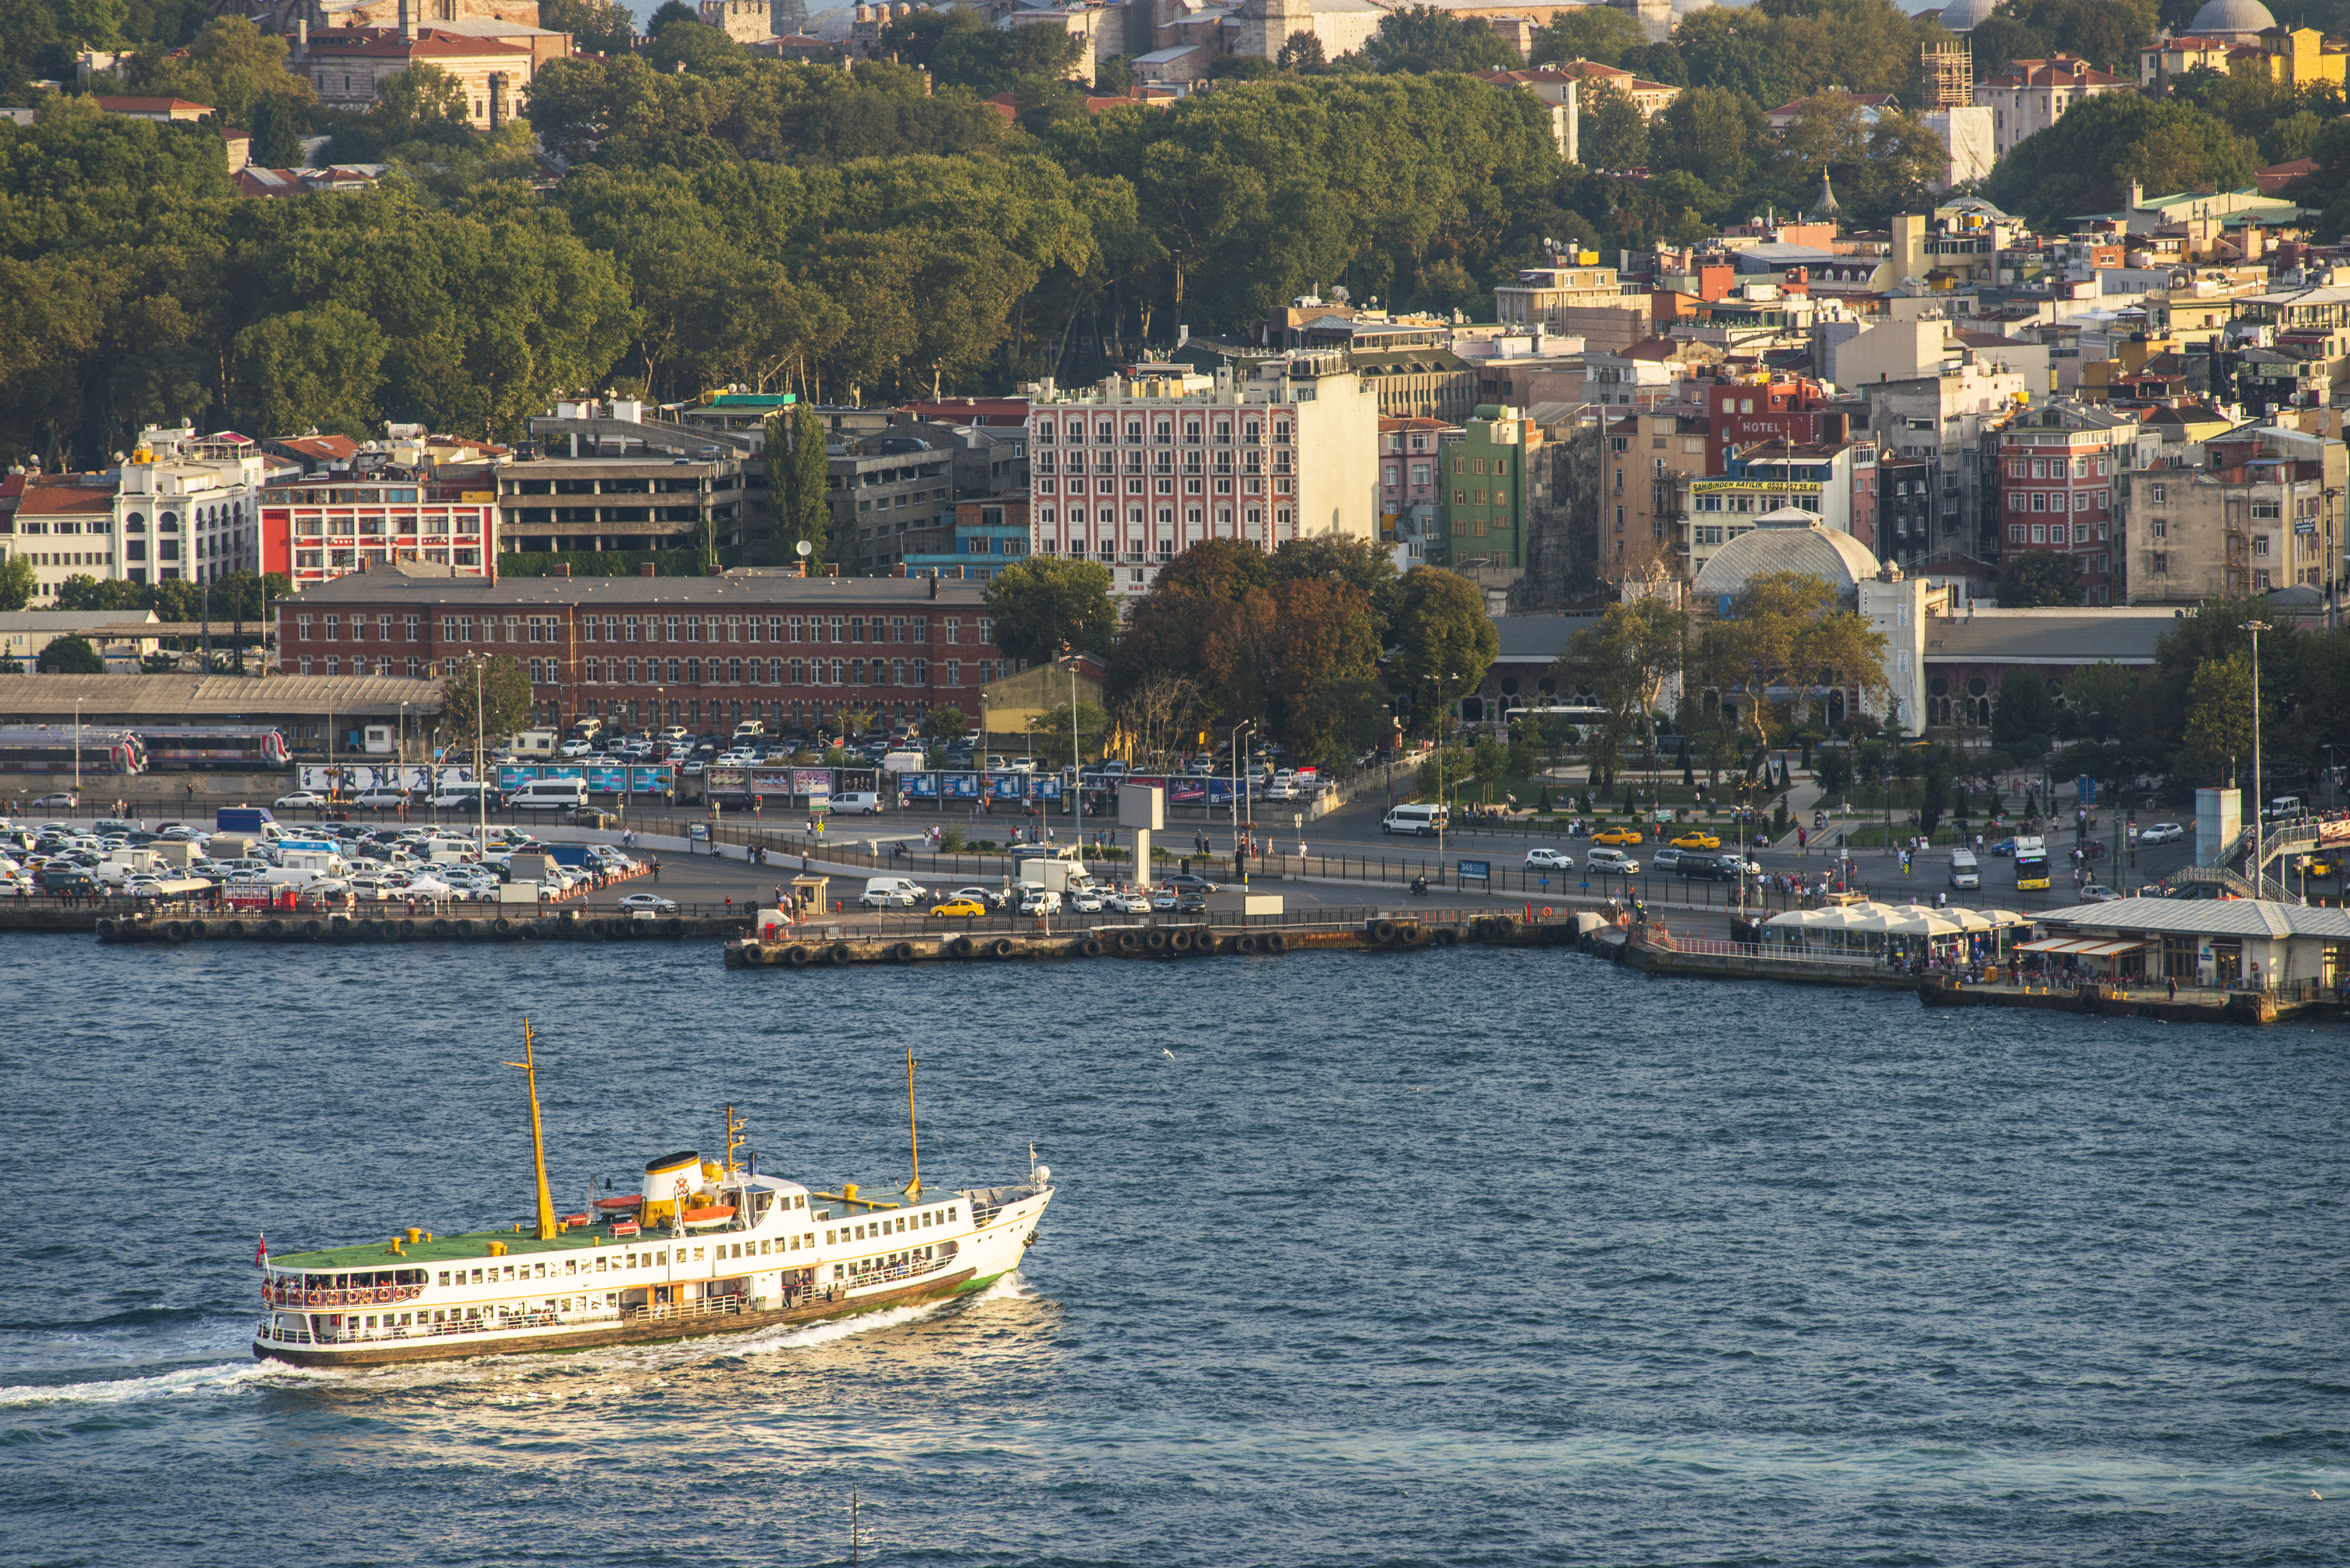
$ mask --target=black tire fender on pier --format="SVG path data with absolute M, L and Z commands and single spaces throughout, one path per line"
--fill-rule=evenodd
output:
M 896 963 L 904 964 L 913 961 L 915 955 L 915 950 L 910 942 L 901 941 L 890 946 L 888 955 L 890 961 Z
M 1369 934 L 1373 940 L 1382 945 L 1390 944 L 1396 938 L 1397 925 L 1393 920 L 1382 919 L 1374 922 Z
M 1116 940 L 1118 952 L 1130 955 L 1141 950 L 1142 939 L 1139 933 L 1130 930 L 1120 932 Z
M 444 938 L 450 934 L 452 929 L 451 922 L 446 918 L 434 919 L 432 923 L 431 931 L 433 936 Z
M 273 939 L 279 938 L 285 934 L 285 923 L 282 919 L 271 919 L 263 929 L 264 935 Z
M 320 920 L 311 919 L 303 924 L 301 930 L 303 936 L 315 940 L 322 938 L 325 932 L 325 926 Z
M 1440 947 L 1451 947 L 1456 945 L 1460 940 L 1458 931 L 1449 926 L 1437 929 L 1433 938 L 1435 944 Z
M 1000 937 L 986 944 L 986 952 L 989 957 L 999 960 L 1011 956 L 1014 950 L 1014 944 L 1009 938 Z
M 670 939 L 681 939 L 684 934 L 684 924 L 681 919 L 671 918 L 662 923 L 661 929 L 664 936 Z
M 1286 942 L 1284 933 L 1275 931 L 1267 934 L 1263 940 L 1264 950 L 1270 953 L 1278 954 L 1285 951 Z
M 1170 945 L 1170 937 L 1165 930 L 1153 929 L 1143 937 L 1143 945 L 1147 950 L 1155 955 L 1165 954 Z
M 513 929 L 511 920 L 504 917 L 499 917 L 494 921 L 492 928 L 495 935 L 503 937 L 510 935 Z
M 969 958 L 974 950 L 974 944 L 969 934 L 956 936 L 947 946 L 948 952 L 957 958 Z
M 100 917 L 96 923 L 96 932 L 101 940 L 112 939 L 116 931 L 116 921 L 110 917 Z
M 244 939 L 246 929 L 243 921 L 237 920 L 231 920 L 224 923 L 221 929 L 221 934 L 233 940 Z
M 161 929 L 162 934 L 167 942 L 181 943 L 187 940 L 187 929 L 184 923 L 178 921 L 165 922 Z
M 1243 934 L 1232 940 L 1232 951 L 1243 956 L 1253 956 L 1259 950 L 1258 939 L 1253 935 Z
M 1189 931 L 1180 929 L 1169 934 L 1169 949 L 1173 954 L 1185 955 L 1191 951 L 1193 945 L 1192 934 Z
M 835 942 L 826 951 L 826 961 L 836 966 L 846 966 L 853 961 L 850 947 L 845 942 Z
M 805 967 L 810 961 L 812 956 L 807 947 L 800 944 L 794 944 L 785 949 L 783 955 L 785 961 L 791 967 L 796 968 Z
M 1076 954 L 1087 958 L 1097 958 L 1101 956 L 1104 950 L 1099 939 L 1090 936 L 1075 944 L 1073 950 Z

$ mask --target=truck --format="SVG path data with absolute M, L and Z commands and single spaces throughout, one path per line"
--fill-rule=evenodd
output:
M 554 757 L 559 742 L 558 732 L 551 729 L 531 729 L 517 733 L 510 739 L 510 747 L 516 756 L 524 759 Z
M 270 808 L 248 806 L 222 806 L 216 812 L 215 831 L 239 834 L 265 838 L 276 836 L 278 831 Z
M 325 877 L 341 878 L 348 874 L 348 866 L 338 852 L 331 849 L 303 848 L 282 850 L 278 859 L 278 869 L 280 873 L 292 872 L 307 873 L 307 878 Z
M 127 846 L 110 851 L 94 870 L 98 879 L 108 886 L 120 888 L 132 877 L 146 875 L 162 876 L 169 869 L 161 858 L 151 849 Z
M 583 869 L 588 867 L 591 859 L 589 846 L 583 844 L 552 844 L 546 846 L 545 854 L 557 865 Z
M 1041 888 L 1066 896 L 1076 892 L 1097 890 L 1097 886 L 1088 868 L 1083 864 L 1080 852 L 1075 846 L 1055 850 L 1051 855 L 1023 859 L 1018 865 L 1018 880 L 1022 889 Z

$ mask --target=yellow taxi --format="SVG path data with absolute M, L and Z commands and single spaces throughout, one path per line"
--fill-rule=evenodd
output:
M 1592 841 L 1595 845 L 1623 846 L 1633 846 L 1640 845 L 1644 840 L 1638 828 L 1625 827 L 1603 829 L 1593 836 Z
M 1671 840 L 1672 847 L 1683 850 L 1718 850 L 1721 846 L 1721 839 L 1701 829 L 1692 829 Z
M 968 898 L 960 898 L 942 902 L 932 907 L 929 912 L 931 917 L 965 918 L 983 918 L 987 912 L 978 901 Z

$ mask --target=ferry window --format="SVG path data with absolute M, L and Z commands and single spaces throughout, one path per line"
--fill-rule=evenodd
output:
M 575 1274 L 578 1272 L 577 1260 L 566 1260 L 563 1272 L 567 1275 Z
M 800 1237 L 796 1233 L 788 1238 L 786 1250 L 798 1250 L 801 1244 Z
M 698 1247 L 693 1250 L 693 1261 L 699 1262 L 705 1261 L 704 1254 L 704 1249 Z
M 794 1196 L 792 1207 L 803 1209 L 806 1207 L 806 1195 Z
M 548 1267 L 546 1262 L 540 1262 L 536 1266 L 536 1277 L 543 1279 L 548 1277 Z
M 854 1239 L 862 1241 L 866 1237 L 867 1226 L 860 1225 L 854 1228 Z
M 656 1266 L 665 1266 L 668 1261 L 666 1250 L 654 1253 L 653 1262 Z
M 471 1282 L 476 1284 L 484 1282 L 484 1270 L 477 1268 L 471 1271 Z
M 439 1272 L 438 1282 L 439 1286 L 445 1288 L 450 1284 L 450 1273 L 446 1270 Z
M 836 1242 L 836 1232 L 828 1229 L 825 1233 L 825 1244 L 831 1245 Z
M 947 1220 L 951 1221 L 956 1220 L 959 1206 L 951 1206 L 946 1212 Z
M 596 1272 L 606 1272 L 608 1265 L 608 1259 L 599 1253 L 596 1260 Z

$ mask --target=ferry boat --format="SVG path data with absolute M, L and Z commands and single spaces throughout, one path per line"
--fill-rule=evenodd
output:
M 1034 1162 L 1024 1184 L 931 1192 L 921 1185 L 916 1135 L 911 1181 L 889 1195 L 864 1194 L 855 1183 L 823 1190 L 736 1165 L 743 1125 L 726 1108 L 723 1157 L 712 1161 L 689 1149 L 646 1162 L 640 1192 L 595 1200 L 586 1211 L 558 1218 L 547 1182 L 532 1035 L 526 1022 L 525 1071 L 530 1100 L 537 1208 L 536 1226 L 445 1237 L 413 1227 L 386 1241 L 265 1258 L 255 1356 L 309 1367 L 368 1366 L 733 1334 L 940 1300 L 983 1288 L 1017 1267 L 1054 1193 L 1049 1168 Z M 912 1122 L 914 1061 L 908 1052 L 908 1105 Z

